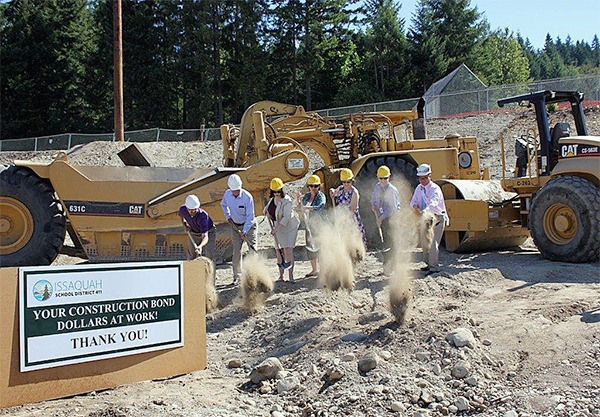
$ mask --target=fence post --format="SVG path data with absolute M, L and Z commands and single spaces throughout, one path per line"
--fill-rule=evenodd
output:
M 160 132 L 160 128 L 156 128 L 157 131 L 156 136 L 156 142 L 160 141 L 159 140 Z
M 37 136 L 34 140 L 34 151 L 37 152 L 37 146 L 38 140 Z
M 72 133 L 69 133 L 68 141 L 68 145 L 67 150 L 70 150 L 71 149 L 71 145 Z

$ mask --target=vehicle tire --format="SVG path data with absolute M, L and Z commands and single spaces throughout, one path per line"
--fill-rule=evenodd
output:
M 534 197 L 529 215 L 529 227 L 534 241 L 543 256 L 551 260 L 577 263 L 598 261 L 600 257 L 600 188 L 592 183 L 580 177 L 566 176 L 549 181 Z
M 38 177 L 28 169 L 14 166 L 0 166 L 0 254 L 2 267 L 50 265 L 57 256 L 63 244 L 66 230 L 66 219 L 64 211 L 54 191 L 48 182 Z
M 391 172 L 391 181 L 398 189 L 400 194 L 401 208 L 408 208 L 413 191 L 418 183 L 418 179 L 416 175 L 416 165 L 396 156 L 382 156 L 373 158 L 366 162 L 356 177 L 355 185 L 360 194 L 359 207 L 361 218 L 367 234 L 367 244 L 369 248 L 377 248 L 381 241 L 374 214 L 371 210 L 371 195 L 377 181 L 377 169 L 382 165 L 387 165 Z

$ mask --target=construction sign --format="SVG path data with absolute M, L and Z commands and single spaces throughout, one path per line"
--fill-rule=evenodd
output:
M 128 263 L 108 265 L 78 265 L 59 267 L 27 267 L 19 269 L 20 319 L 20 367 L 22 372 L 183 346 L 183 262 L 154 262 L 150 263 Z

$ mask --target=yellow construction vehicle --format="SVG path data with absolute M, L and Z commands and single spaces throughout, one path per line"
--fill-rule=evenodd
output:
M 95 262 L 101 262 L 185 259 L 188 237 L 181 225 L 177 212 L 187 194 L 194 193 L 201 199 L 202 205 L 216 222 L 225 220 L 219 204 L 227 185 L 227 177 L 234 172 L 240 175 L 247 190 L 252 194 L 256 202 L 257 212 L 262 209 L 265 189 L 274 171 L 285 181 L 291 181 L 304 177 L 308 168 L 308 159 L 302 151 L 290 150 L 277 155 L 246 169 L 213 168 L 184 169 L 142 166 L 109 167 L 91 166 L 75 166 L 70 164 L 66 153 L 60 152 L 55 160 L 48 164 L 19 161 L 10 166 L 0 166 L 0 258 L 2 266 L 49 265 L 61 250 L 66 231 L 70 235 L 78 255 Z M 227 234 L 219 233 L 217 239 L 217 250 L 227 257 Z M 223 223 L 217 227 L 222 231 L 228 223 Z
M 75 166 L 69 163 L 67 154 L 63 152 L 50 164 L 17 161 L 11 166 L 0 168 L 0 253 L 2 266 L 50 264 L 61 250 L 64 238 L 68 231 L 78 253 L 92 261 L 134 261 L 184 258 L 187 239 L 176 214 L 186 194 L 193 193 L 200 198 L 203 207 L 217 223 L 225 221 L 219 203 L 227 184 L 227 177 L 234 172 L 242 176 L 244 187 L 254 196 L 256 215 L 261 214 L 267 199 L 269 181 L 276 176 L 287 182 L 303 178 L 308 172 L 307 148 L 313 149 L 322 159 L 322 167 L 317 173 L 327 188 L 338 185 L 338 169 L 349 168 L 355 173 L 357 187 L 362 190 L 361 209 L 370 236 L 376 240 L 378 233 L 370 211 L 369 195 L 375 181 L 377 168 L 384 164 L 388 166 L 402 194 L 408 198 L 416 184 L 416 167 L 423 162 L 433 166 L 433 178 L 442 186 L 451 222 L 444 235 L 446 248 L 451 251 L 468 251 L 518 246 L 530 235 L 521 225 L 520 208 L 514 193 L 505 192 L 498 181 L 490 181 L 487 170 L 481 170 L 476 138 L 453 135 L 440 139 L 427 139 L 422 99 L 416 109 L 405 111 L 356 113 L 332 118 L 305 112 L 302 107 L 266 101 L 253 104 L 244 114 L 240 125 L 222 125 L 223 167 L 198 169 L 158 168 L 144 165 L 119 167 Z M 223 258 L 228 258 L 228 234 L 218 233 L 217 248 Z M 222 233 L 228 225 L 223 223 L 218 226 Z
M 425 102 L 421 99 L 415 109 L 407 111 L 357 113 L 335 117 L 324 117 L 316 113 L 307 113 L 302 107 L 266 101 L 257 103 L 245 111 L 240 126 L 226 125 L 221 127 L 225 165 L 231 167 L 250 167 L 268 157 L 268 151 L 311 148 L 321 157 L 323 167 L 318 172 L 326 189 L 339 185 L 338 170 L 347 166 L 355 173 L 357 187 L 363 196 L 360 200 L 360 209 L 370 244 L 378 242 L 379 234 L 371 208 L 370 195 L 376 181 L 376 171 L 379 166 L 386 165 L 391 169 L 393 181 L 407 204 L 417 183 L 416 168 L 420 163 L 429 163 L 433 168 L 432 176 L 441 186 L 446 198 L 446 205 L 451 221 L 444 234 L 445 247 L 451 251 L 469 251 L 519 246 L 530 234 L 517 223 L 519 215 L 518 208 L 512 201 L 514 194 L 505 192 L 498 181 L 490 181 L 488 170 L 481 170 L 476 138 L 471 136 L 450 135 L 440 139 L 427 139 L 423 110 Z
M 574 262 L 592 262 L 600 260 L 600 137 L 589 136 L 582 105 L 583 94 L 571 91 L 541 91 L 507 98 L 497 101 L 500 107 L 513 103 L 535 108 L 536 126 L 518 138 L 515 144 L 516 164 L 513 174 L 507 178 L 506 147 L 507 132 L 503 133 L 501 140 L 503 175 L 502 184 L 505 190 L 516 193 L 519 204 L 520 224 L 525 228 L 529 228 L 534 242 L 543 255 L 552 260 Z M 574 136 L 570 136 L 571 124 L 567 121 L 561 121 L 550 128 L 546 106 L 570 103 L 571 113 L 576 132 Z

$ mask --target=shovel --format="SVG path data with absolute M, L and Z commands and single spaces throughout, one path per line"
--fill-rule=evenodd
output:
M 377 227 L 381 244 L 380 249 L 375 252 L 384 253 L 390 252 L 391 248 L 386 246 L 385 243 L 383 236 L 383 234 L 380 223 L 379 225 L 378 223 Z
M 198 256 L 202 256 L 201 250 L 196 244 L 189 230 L 187 230 L 187 234 L 191 242 L 195 249 L 195 251 Z
M 277 238 L 275 234 L 273 234 L 274 239 L 275 243 L 276 249 L 279 253 L 282 260 L 281 266 L 282 266 L 285 271 L 291 267 L 291 262 L 286 269 L 286 264 L 283 250 L 280 246 L 278 242 Z M 270 227 L 272 232 L 274 228 L 274 223 L 272 219 L 270 218 L 269 219 Z M 269 217 L 267 216 L 266 216 L 264 217 Z
M 248 240 L 247 235 L 244 239 L 244 240 L 247 244 L 249 249 L 250 250 L 256 253 L 258 253 L 258 249 L 252 246 Z M 265 219 L 265 217 L 263 217 L 263 218 L 260 222 L 256 223 L 256 227 L 258 230 L 258 226 L 260 226 Z M 239 233 L 239 231 L 235 226 L 231 226 L 235 231 Z

